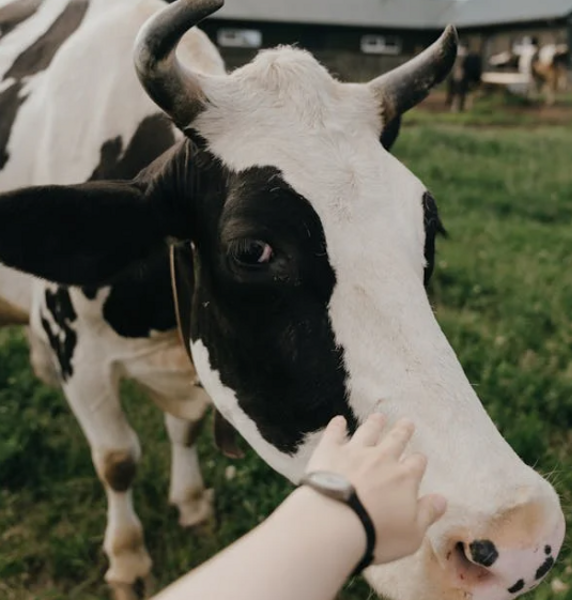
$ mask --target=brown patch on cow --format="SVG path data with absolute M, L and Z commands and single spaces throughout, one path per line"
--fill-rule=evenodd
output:
M 544 507 L 539 503 L 526 503 L 512 508 L 504 512 L 490 522 L 488 529 L 490 539 L 494 541 L 495 545 L 502 548 L 525 548 L 531 546 L 542 534 L 546 525 L 547 517 Z
M 178 504 L 189 503 L 194 503 L 198 502 L 202 500 L 205 494 L 205 489 L 201 486 L 197 487 L 193 486 L 186 489 L 183 496 L 181 500 L 178 501 Z
M 26 325 L 29 321 L 29 315 L 17 307 L 0 298 L 0 327 L 11 325 Z
M 195 385 L 198 381 L 198 376 L 194 367 L 189 360 L 186 352 L 179 340 L 177 332 L 173 330 L 165 333 L 161 334 L 161 339 L 165 342 L 164 346 L 151 354 L 145 359 L 151 370 L 165 372 L 185 372 L 190 385 Z
M 130 452 L 126 451 L 115 451 L 107 453 L 104 459 L 103 476 L 106 483 L 116 492 L 126 492 L 131 486 L 135 476 L 137 465 Z
M 141 527 L 131 526 L 127 527 L 122 527 L 114 536 L 110 549 L 111 555 L 115 557 L 126 554 L 140 555 L 142 552 L 146 555 L 143 532 Z

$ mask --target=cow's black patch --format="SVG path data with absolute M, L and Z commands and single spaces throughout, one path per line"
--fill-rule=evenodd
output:
M 45 290 L 45 309 L 51 316 L 51 321 L 42 309 L 41 322 L 59 364 L 61 376 L 64 382 L 74 374 L 72 360 L 77 341 L 77 335 L 71 325 L 77 318 L 67 287 L 59 286 L 54 293 L 50 288 Z
M 130 338 L 146 337 L 153 331 L 166 331 L 176 327 L 176 323 L 169 272 L 169 259 L 166 247 L 162 252 L 139 265 L 137 269 L 124 274 L 114 281 L 103 308 L 103 315 L 106 321 L 119 335 Z M 100 154 L 100 162 L 91 176 L 91 180 L 110 179 L 126 179 L 133 178 L 156 158 L 174 144 L 175 140 L 172 125 L 161 113 L 146 118 L 141 122 L 126 149 L 120 137 L 104 142 Z M 98 289 L 83 290 L 85 294 L 95 297 Z
M 469 545 L 472 560 L 477 564 L 487 568 L 492 566 L 497 560 L 499 555 L 494 543 L 489 540 L 476 540 Z
M 196 251 L 195 289 L 191 318 L 192 339 L 201 341 L 208 349 L 211 367 L 219 373 L 223 385 L 234 391 L 241 409 L 253 420 L 264 439 L 283 452 L 294 453 L 307 434 L 322 429 L 334 415 L 344 414 L 352 432 L 357 426 L 356 418 L 348 404 L 343 349 L 336 344 L 328 314 L 328 304 L 337 279 L 329 262 L 324 234 L 319 218 L 308 201 L 287 185 L 278 170 L 272 167 L 252 168 L 237 174 L 225 170 L 216 159 L 205 152 L 199 152 L 194 161 L 199 165 L 200 179 L 190 182 L 184 195 L 195 199 L 192 221 L 201 225 L 193 234 Z M 259 245 L 256 240 L 269 244 L 273 252 L 272 262 L 261 267 L 249 264 Z
M 434 198 L 429 191 L 424 193 L 422 201 L 424 214 L 425 242 L 424 252 L 426 263 L 424 274 L 424 282 L 426 286 L 430 280 L 434 270 L 435 256 L 436 238 L 438 234 L 446 235 L 446 231 L 440 219 L 436 203 Z
M 14 78 L 20 80 L 45 70 L 50 64 L 56 53 L 65 41 L 77 30 L 83 19 L 89 5 L 88 0 L 75 0 L 70 2 L 44 34 L 16 58 L 14 62 L 5 74 L 4 79 Z
M 554 558 L 550 557 L 548 557 L 542 565 L 537 570 L 535 575 L 535 579 L 538 580 L 545 576 L 550 570 L 554 564 Z
M 135 177 L 139 172 L 175 143 L 175 139 L 172 126 L 166 117 L 162 114 L 157 114 L 145 118 L 139 125 L 128 146 L 124 149 L 121 137 L 106 141 L 100 151 L 100 162 L 91 175 L 90 180 L 130 179 Z
M 96 287 L 85 286 L 81 288 L 83 293 L 86 297 L 86 298 L 90 300 L 94 300 L 97 296 L 98 291 L 99 291 L 97 287 Z
M 7 35 L 21 23 L 25 21 L 35 13 L 41 4 L 41 0 L 14 0 L 14 1 L 0 8 L 0 36 Z
M 546 545 L 544 549 L 544 551 L 546 555 L 550 555 L 552 552 L 551 546 L 550 545 Z
M 15 82 L 0 93 L 0 171 L 4 168 L 9 158 L 7 148 L 11 133 L 12 128 L 20 106 L 24 102 L 25 98 L 20 97 L 20 93 L 22 85 L 20 82 Z
M 514 594 L 520 591 L 524 588 L 526 582 L 522 579 L 520 579 L 512 586 L 507 590 L 509 593 Z
M 147 337 L 154 331 L 166 331 L 175 329 L 176 323 L 169 269 L 168 249 L 166 247 L 162 252 L 147 261 L 136 271 L 131 271 L 113 283 L 110 293 L 104 304 L 103 315 L 106 322 L 121 336 L 130 338 Z

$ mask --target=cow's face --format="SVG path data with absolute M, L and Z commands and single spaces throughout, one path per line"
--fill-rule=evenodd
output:
M 418 424 L 411 448 L 430 457 L 423 491 L 444 493 L 450 501 L 448 514 L 432 529 L 418 554 L 398 564 L 370 569 L 368 577 L 377 590 L 392 598 L 465 598 L 501 600 L 533 587 L 549 569 L 562 542 L 564 527 L 559 501 L 551 486 L 519 460 L 491 423 L 434 317 L 423 286 L 434 243 L 436 215 L 433 200 L 421 182 L 378 144 L 384 122 L 422 98 L 430 84 L 443 77 L 454 62 L 454 33 L 448 30 L 437 44 L 402 70 L 366 85 L 342 84 L 331 77 L 307 52 L 286 48 L 261 53 L 254 62 L 224 78 L 203 77 L 182 70 L 174 58 L 174 48 L 190 8 L 173 5 L 171 25 L 167 11 L 141 34 L 137 63 L 142 83 L 200 149 L 198 164 L 210 163 L 218 175 L 208 181 L 194 208 L 195 277 L 189 342 L 199 377 L 219 409 L 269 464 L 294 481 L 298 480 L 324 426 L 334 414 L 344 414 L 353 428 L 373 411 L 382 411 L 392 420 L 407 416 Z M 205 0 L 203 10 L 211 10 L 216 1 Z
M 432 266 L 435 233 L 438 225 L 435 203 L 423 185 L 378 143 L 382 127 L 378 99 L 369 87 L 339 84 L 307 52 L 291 49 L 268 50 L 225 82 L 225 96 L 199 114 L 188 134 L 200 148 L 195 162 L 210 164 L 221 184 L 213 187 L 210 176 L 192 195 L 198 199 L 193 214 L 196 270 L 192 315 L 191 351 L 203 383 L 226 418 L 239 427 L 249 441 L 270 464 L 295 481 L 301 474 L 316 435 L 335 414 L 344 414 L 353 426 L 383 400 L 389 402 L 404 385 L 403 373 L 411 367 L 412 352 L 404 352 L 426 329 L 425 318 L 436 328 L 422 285 Z

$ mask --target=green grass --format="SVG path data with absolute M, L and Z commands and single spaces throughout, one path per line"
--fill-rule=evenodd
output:
M 572 505 L 572 162 L 572 128 L 468 128 L 473 117 L 414 113 L 407 120 L 396 149 L 396 154 L 433 190 L 450 237 L 439 242 L 436 273 L 429 292 L 439 320 L 485 405 L 505 436 L 525 461 L 550 474 L 567 508 Z M 107 565 L 101 549 L 105 523 L 104 495 L 92 469 L 89 450 L 60 393 L 41 386 L 30 372 L 24 335 L 15 329 L 0 332 L 0 599 L 101 600 L 108 596 L 102 579 Z M 144 453 L 135 493 L 136 507 L 145 527 L 147 543 L 155 563 L 154 573 L 159 588 L 210 556 L 262 520 L 288 492 L 289 486 L 251 453 L 237 466 L 237 476 L 228 482 L 224 471 L 231 462 L 214 451 L 208 427 L 201 436 L 200 446 L 206 482 L 216 490 L 217 521 L 209 528 L 195 533 L 179 529 L 175 512 L 167 505 L 169 450 L 159 411 L 129 386 L 125 388 L 125 403 L 131 422 L 142 440 Z M 572 559 L 568 545 L 553 576 L 572 584 Z M 369 589 L 361 582 L 355 582 L 340 596 L 345 600 L 367 599 Z M 555 595 L 547 583 L 531 596 L 536 600 L 572 597 L 566 594 Z M 503 124 L 514 125 L 509 114 Z

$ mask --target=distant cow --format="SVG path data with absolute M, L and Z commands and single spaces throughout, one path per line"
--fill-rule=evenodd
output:
M 79 344 L 77 307 L 97 320 L 117 280 L 133 306 L 164 302 L 164 288 L 138 289 L 138 278 L 172 247 L 173 284 L 183 338 L 201 382 L 219 410 L 272 467 L 297 483 L 325 425 L 333 415 L 344 414 L 352 432 L 371 412 L 384 411 L 391 421 L 406 415 L 418 423 L 411 450 L 427 453 L 431 464 L 421 492 L 442 492 L 449 498 L 449 513 L 431 530 L 418 554 L 396 563 L 368 569 L 365 576 L 381 595 L 400 600 L 509 599 L 535 586 L 549 570 L 562 544 L 565 522 L 555 490 L 515 455 L 488 417 L 436 321 L 424 289 L 433 267 L 435 237 L 439 224 L 436 203 L 426 187 L 378 143 L 385 124 L 423 100 L 433 85 L 445 79 L 456 57 L 456 35 L 453 27 L 416 59 L 366 84 L 343 84 L 333 78 L 309 53 L 289 46 L 261 52 L 254 61 L 228 75 L 209 75 L 179 61 L 175 53 L 184 32 L 223 5 L 221 0 L 181 0 L 164 9 L 143 28 L 136 47 L 136 68 L 146 91 L 184 133 L 185 137 L 130 181 L 96 181 L 75 185 L 42 185 L 0 195 L 0 258 L 5 264 L 76 288 L 50 288 L 47 302 L 57 308 L 47 315 L 50 327 L 57 318 L 56 347 L 63 348 L 59 369 L 65 374 L 91 360 L 98 377 L 100 364 L 116 367 L 116 377 L 130 370 L 120 357 L 79 353 L 70 366 L 68 344 Z M 107 427 L 92 446 L 108 489 L 124 499 L 138 458 L 138 446 L 111 395 L 94 398 L 86 423 L 108 411 Z M 117 572 L 137 574 L 150 567 L 142 545 L 131 536 L 114 559 Z M 123 510 L 110 519 L 116 526 L 127 513 L 129 531 L 141 532 L 131 510 Z
M 547 104 L 553 104 L 557 92 L 566 88 L 568 76 L 568 65 L 570 53 L 567 44 L 548 44 L 540 46 L 536 37 L 525 38 L 522 44 L 515 45 L 512 50 L 492 56 L 488 61 L 491 66 L 517 69 L 519 73 L 528 77 L 529 85 L 528 89 L 529 93 L 535 90 L 544 92 Z
M 480 54 L 468 50 L 467 46 L 460 46 L 458 54 L 452 71 L 447 80 L 447 98 L 446 102 L 452 111 L 464 111 L 468 94 L 476 90 L 481 82 L 482 70 L 482 59 Z

